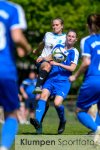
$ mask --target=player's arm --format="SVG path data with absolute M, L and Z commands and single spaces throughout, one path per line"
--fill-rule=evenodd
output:
M 71 63 L 71 65 L 70 66 L 62 64 L 58 65 L 61 67 L 67 70 L 72 72 L 75 71 L 75 70 L 77 66 L 75 63 Z
M 38 48 L 33 51 L 33 53 L 39 55 L 40 53 L 43 49 L 45 44 L 43 40 L 42 42 L 39 43 Z
M 53 60 L 52 57 L 51 53 L 50 55 L 49 55 L 46 57 L 39 56 L 36 61 L 38 63 L 44 60 L 46 61 L 50 61 Z
M 53 65 L 59 66 L 69 71 L 73 72 L 76 68 L 77 65 L 75 63 L 71 63 L 71 65 L 70 66 L 62 64 L 63 63 L 58 63 L 54 61 L 51 61 L 50 64 Z
M 25 52 L 27 54 L 29 54 L 32 50 L 31 46 L 30 45 L 24 35 L 22 30 L 20 29 L 12 29 L 11 31 L 11 35 L 13 40 L 15 44 L 22 48 Z M 20 56 L 20 53 L 19 54 Z
M 24 99 L 28 99 L 28 96 L 26 92 L 25 91 L 24 87 L 21 85 L 20 87 L 20 91 Z
M 86 56 L 83 56 L 82 61 L 82 63 L 80 67 L 76 73 L 73 75 L 77 78 L 76 79 L 83 73 L 84 73 L 90 64 L 91 62 L 90 57 Z
M 81 66 L 80 67 L 75 74 L 69 77 L 69 80 L 72 82 L 76 80 L 80 75 L 84 73 L 90 64 L 91 62 L 90 57 L 86 56 L 83 56 Z

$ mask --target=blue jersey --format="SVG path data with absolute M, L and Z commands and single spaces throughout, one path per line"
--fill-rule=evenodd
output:
M 35 98 L 35 94 L 32 94 L 32 92 L 35 88 L 37 80 L 35 79 L 26 79 L 22 82 L 21 87 L 23 87 L 29 98 Z
M 100 34 L 93 34 L 91 35 L 86 37 L 81 40 L 81 46 L 82 52 L 82 56 L 89 56 L 91 59 L 91 63 L 88 68 L 85 74 L 85 76 L 100 76 Z
M 0 1 L 0 65 L 1 63 L 0 72 L 0 78 L 5 78 L 12 79 L 16 80 L 17 78 L 17 74 L 15 61 L 14 54 L 15 49 L 14 46 L 11 36 L 11 30 L 20 28 L 21 29 L 26 29 L 26 23 L 23 10 L 19 5 L 6 1 Z
M 72 72 L 65 69 L 59 66 L 54 66 L 56 65 L 52 66 L 52 69 L 50 73 L 48 78 L 52 78 L 53 76 L 53 79 L 58 80 L 64 80 L 68 79 L 68 78 L 72 73 Z M 63 63 L 62 61 L 62 64 L 70 66 L 72 64 L 70 63 L 75 63 L 77 66 L 78 61 L 79 53 L 77 49 L 75 48 L 71 48 L 73 49 L 66 50 L 66 56 L 67 54 L 66 59 Z

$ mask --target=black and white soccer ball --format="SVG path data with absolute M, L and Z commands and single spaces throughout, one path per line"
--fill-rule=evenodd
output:
M 63 45 L 59 44 L 58 44 L 53 48 L 52 52 L 52 56 L 53 60 L 59 63 L 64 62 L 66 58 L 67 57 L 64 53 L 65 50 Z

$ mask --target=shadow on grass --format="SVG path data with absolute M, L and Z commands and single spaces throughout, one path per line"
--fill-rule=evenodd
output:
M 20 134 L 27 135 L 59 135 L 56 133 L 46 133 L 38 134 L 35 132 L 32 133 L 28 132 L 23 132 Z

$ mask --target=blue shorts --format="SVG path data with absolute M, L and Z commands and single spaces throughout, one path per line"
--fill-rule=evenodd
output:
M 5 112 L 11 112 L 19 108 L 19 104 L 18 91 L 18 87 L 17 83 L 13 80 L 7 79 L 0 79 L 0 106 L 2 106 L 3 107 Z
M 89 76 L 89 77 L 85 79 L 80 89 L 78 99 L 76 104 L 78 105 L 76 106 L 84 110 L 88 110 L 89 108 L 90 107 L 94 104 L 98 103 L 100 100 L 100 76 Z
M 64 100 L 67 96 L 70 89 L 71 84 L 69 80 L 67 79 L 68 80 L 63 80 L 59 81 L 61 80 L 50 79 L 48 78 L 44 84 L 43 87 L 43 89 L 48 89 L 52 97 L 53 96 L 59 96 L 63 97 Z
M 36 101 L 34 97 L 33 100 L 31 97 L 30 99 L 26 99 L 25 102 L 25 107 L 32 111 L 35 110 L 37 102 L 37 99 Z

